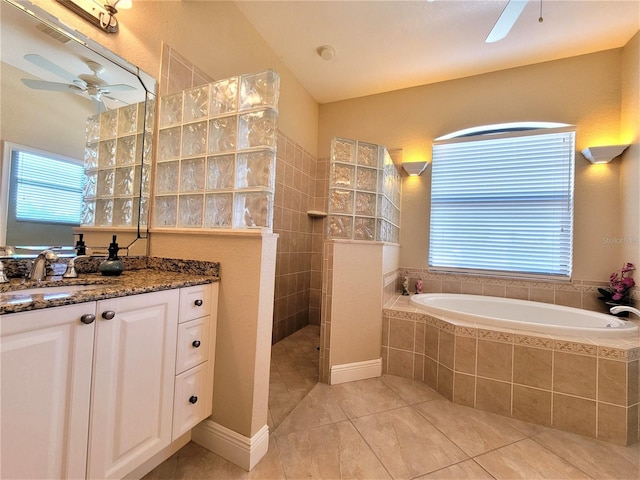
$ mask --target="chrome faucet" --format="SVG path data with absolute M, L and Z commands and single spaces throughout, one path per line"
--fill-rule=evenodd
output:
M 640 310 L 637 309 L 630 306 L 623 305 L 619 305 L 610 308 L 610 313 L 615 315 L 624 312 L 628 312 L 633 313 L 638 316 L 640 317 Z
M 28 278 L 33 281 L 40 281 L 44 280 L 46 276 L 47 266 L 47 261 L 54 261 L 58 258 L 56 254 L 51 250 L 46 250 L 42 251 L 34 261 L 30 272 Z
M 76 257 L 72 257 L 67 264 L 66 270 L 64 274 L 63 273 L 63 278 L 76 278 L 79 276 L 78 275 L 75 268 L 75 261 L 81 258 L 90 258 L 90 255 L 77 255 Z

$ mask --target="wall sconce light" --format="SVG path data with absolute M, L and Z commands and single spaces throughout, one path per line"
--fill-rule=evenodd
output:
M 67 8 L 107 33 L 117 33 L 119 29 L 116 15 L 118 11 L 116 7 L 123 9 L 129 9 L 132 5 L 132 0 L 56 0 L 61 4 Z
M 590 147 L 581 151 L 582 155 L 593 164 L 600 164 L 609 163 L 614 158 L 622 154 L 625 149 L 629 147 L 629 145 L 614 145 L 612 146 L 606 146 Z
M 418 176 L 422 174 L 429 165 L 427 161 L 421 161 L 419 162 L 402 162 L 402 166 L 406 173 L 410 176 Z

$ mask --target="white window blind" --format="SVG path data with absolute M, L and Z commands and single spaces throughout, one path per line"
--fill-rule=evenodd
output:
M 47 156 L 43 154 L 16 149 L 12 151 L 12 182 L 15 186 L 15 210 L 16 220 L 25 221 L 69 224 L 80 225 L 82 205 L 83 175 L 84 171 L 82 163 Z
M 450 139 L 433 143 L 429 261 L 430 271 L 451 271 L 523 277 L 539 277 L 570 278 L 572 266 L 573 200 L 575 132 L 568 129 L 543 129 Z

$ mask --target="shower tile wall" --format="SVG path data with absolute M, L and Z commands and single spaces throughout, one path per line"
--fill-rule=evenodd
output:
M 319 325 L 319 315 L 311 308 L 312 302 L 311 294 L 314 229 L 317 221 L 308 216 L 307 211 L 313 209 L 315 202 L 315 191 L 316 159 L 286 135 L 279 133 L 278 138 L 276 173 L 276 186 L 274 204 L 274 232 L 279 234 L 277 251 L 274 320 L 272 339 L 274 344 L 310 323 Z
M 161 71 L 158 92 L 158 96 L 163 96 L 172 94 L 198 86 L 210 83 L 215 80 L 203 72 L 194 64 L 184 57 L 169 45 L 162 43 Z

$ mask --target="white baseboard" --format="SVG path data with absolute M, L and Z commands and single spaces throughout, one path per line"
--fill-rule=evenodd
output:
M 332 385 L 365 379 L 379 377 L 382 375 L 382 358 L 378 358 L 380 359 L 331 366 L 330 371 L 330 384 Z
M 267 452 L 269 444 L 269 429 L 266 424 L 251 438 L 246 437 L 211 420 L 207 419 L 195 427 L 192 431 L 192 441 L 193 441 L 222 457 L 248 471 L 251 471 Z

